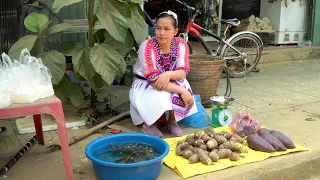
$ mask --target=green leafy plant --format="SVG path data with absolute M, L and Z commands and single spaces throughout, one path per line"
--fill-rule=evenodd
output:
M 66 42 L 61 52 L 55 51 L 43 52 L 44 42 L 53 35 L 72 27 L 68 24 L 64 23 L 49 27 L 50 21 L 44 14 L 33 13 L 25 18 L 24 23 L 27 29 L 38 34 L 36 35 L 27 35 L 18 40 L 12 47 L 9 52 L 9 56 L 18 59 L 22 48 L 28 48 L 33 56 L 41 57 L 44 63 L 50 70 L 53 77 L 52 81 L 54 86 L 55 94 L 63 101 L 69 98 L 75 106 L 81 105 L 84 98 L 83 91 L 80 85 L 72 84 L 65 72 L 66 68 L 66 63 L 65 56 L 71 56 L 75 79 L 84 80 L 88 83 L 91 90 L 91 107 L 94 107 L 97 100 L 97 92 L 104 84 L 111 86 L 116 76 L 122 77 L 126 70 L 125 56 L 134 55 L 139 45 L 147 38 L 148 32 L 148 26 L 145 21 L 145 17 L 139 4 L 143 4 L 145 0 L 88 0 L 88 44 L 84 46 L 77 42 Z M 53 12 L 58 13 L 61 8 L 83 1 L 81 0 L 55 0 L 52 7 Z M 93 31 L 94 27 L 98 21 L 104 29 Z M 98 7 L 94 13 L 94 7 L 96 1 Z
M 42 14 L 39 14 L 34 12 L 25 18 L 24 23 L 27 29 L 37 34 L 35 35 L 27 35 L 18 40 L 11 48 L 8 53 L 11 58 L 19 60 L 21 50 L 26 48 L 30 51 L 33 56 L 37 56 L 46 60 L 42 62 L 50 69 L 50 70 L 53 75 L 52 81 L 55 86 L 61 81 L 66 68 L 65 58 L 63 54 L 57 51 L 43 52 L 44 44 L 46 40 L 50 38 L 50 37 L 71 27 L 69 24 L 63 23 L 47 28 L 50 23 L 48 17 Z

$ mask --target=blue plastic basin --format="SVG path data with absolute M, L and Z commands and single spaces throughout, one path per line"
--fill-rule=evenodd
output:
M 124 133 L 122 134 L 110 135 L 99 138 L 95 140 L 88 144 L 85 150 L 86 156 L 92 161 L 96 177 L 100 180 L 151 180 L 156 179 L 159 175 L 161 171 L 163 162 L 163 158 L 168 154 L 169 150 L 169 146 L 167 142 L 162 139 L 155 136 L 138 133 Z M 160 154 L 160 156 L 154 159 L 148 161 L 136 163 L 124 164 L 109 162 L 100 158 L 97 158 L 96 154 L 107 150 L 109 144 L 120 144 L 131 143 L 133 142 L 138 142 L 148 144 L 152 146 Z

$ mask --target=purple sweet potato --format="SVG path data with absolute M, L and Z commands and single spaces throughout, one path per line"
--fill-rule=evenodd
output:
M 247 135 L 247 139 L 248 145 L 251 149 L 260 151 L 265 152 L 274 152 L 276 151 L 270 143 L 269 143 L 261 137 L 256 134 L 252 134 L 248 136 Z
M 260 128 L 257 133 L 258 133 L 259 136 L 263 135 L 261 134 L 266 134 L 270 133 L 270 130 L 269 130 L 265 128 Z
M 287 150 L 285 146 L 275 137 L 272 134 L 268 133 L 261 133 L 263 134 L 259 135 L 261 137 L 271 144 L 276 151 L 285 151 Z
M 291 149 L 295 148 L 295 146 L 291 139 L 287 137 L 287 136 L 282 133 L 283 132 L 272 130 L 274 131 L 270 131 L 270 133 L 280 141 L 286 148 Z

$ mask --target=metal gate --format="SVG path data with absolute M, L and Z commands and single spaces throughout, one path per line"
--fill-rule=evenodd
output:
M 0 53 L 4 52 L 8 53 L 9 50 L 12 45 L 19 39 L 18 30 L 18 25 L 17 8 L 21 0 L 0 0 Z

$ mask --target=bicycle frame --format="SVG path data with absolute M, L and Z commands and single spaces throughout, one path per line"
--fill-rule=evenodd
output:
M 221 46 L 221 41 L 222 43 L 228 46 L 238 53 L 240 56 L 240 58 L 243 54 L 238 50 L 231 45 L 221 37 L 215 34 L 200 26 L 193 22 L 193 20 L 196 15 L 197 14 L 195 14 L 188 23 L 188 24 L 184 33 L 182 33 L 182 35 L 186 41 L 188 41 L 188 37 L 187 33 L 191 33 L 196 37 L 206 50 L 208 54 L 213 55 L 219 55 L 219 53 Z M 218 40 L 220 43 L 217 49 L 216 49 L 214 53 L 211 48 L 208 44 L 202 37 L 200 33 L 202 31 L 214 38 Z M 226 60 L 231 59 L 235 59 L 235 57 L 229 57 L 231 58 L 226 58 Z M 227 28 L 224 34 L 224 35 L 224 37 L 227 30 Z

